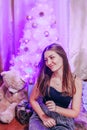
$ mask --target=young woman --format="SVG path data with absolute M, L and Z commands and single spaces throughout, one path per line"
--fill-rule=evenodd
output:
M 30 102 L 34 111 L 34 112 L 30 119 L 29 124 L 29 130 L 74 130 L 74 118 L 77 117 L 80 111 L 81 98 L 82 94 L 82 82 L 79 78 L 72 74 L 69 64 L 67 56 L 64 50 L 59 44 L 53 43 L 45 48 L 42 54 L 41 60 L 39 66 L 39 73 L 36 84 L 30 96 Z

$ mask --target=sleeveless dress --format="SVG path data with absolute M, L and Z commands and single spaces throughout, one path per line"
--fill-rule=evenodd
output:
M 72 118 L 66 117 L 55 112 L 49 111 L 45 104 L 45 102 L 49 100 L 53 100 L 55 103 L 57 105 L 64 108 L 68 108 L 69 105 L 71 100 L 72 100 L 72 97 L 64 95 L 63 93 L 56 90 L 55 88 L 51 87 L 50 86 L 49 95 L 48 93 L 48 89 L 46 92 L 45 97 L 40 97 L 39 96 L 38 101 L 43 111 L 49 116 L 55 119 L 56 122 L 56 126 L 49 128 L 45 127 L 40 119 L 36 113 L 37 112 L 33 112 L 33 115 L 30 117 L 29 122 L 29 130 L 74 130 L 75 126 L 74 125 L 74 119 Z

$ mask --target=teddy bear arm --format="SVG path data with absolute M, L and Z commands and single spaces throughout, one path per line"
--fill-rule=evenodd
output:
M 8 108 L 3 112 L 0 114 L 0 121 L 4 123 L 9 123 L 14 119 L 15 115 L 15 108 L 17 105 L 17 103 L 13 103 L 11 104 L 10 104 Z

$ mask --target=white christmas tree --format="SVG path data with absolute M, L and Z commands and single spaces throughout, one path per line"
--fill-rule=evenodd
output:
M 23 36 L 20 40 L 20 46 L 19 51 L 17 55 L 18 56 L 13 56 L 12 60 L 11 61 L 11 65 L 10 69 L 13 69 L 18 70 L 25 80 L 29 78 L 30 76 L 34 76 L 35 78 L 37 71 L 37 66 L 41 56 L 42 50 L 43 52 L 44 47 L 52 43 L 57 42 L 59 38 L 58 37 L 58 33 L 56 25 L 56 20 L 54 11 L 52 6 L 48 2 L 47 0 L 38 0 L 34 7 L 30 10 L 29 11 L 28 15 L 26 17 L 26 22 L 25 27 L 23 31 Z

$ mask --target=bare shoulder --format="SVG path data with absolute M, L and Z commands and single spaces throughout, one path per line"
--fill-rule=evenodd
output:
M 82 84 L 82 80 L 78 77 L 75 78 L 75 83 L 80 84 Z
M 76 89 L 82 89 L 82 80 L 78 77 L 75 78 L 75 83 Z

